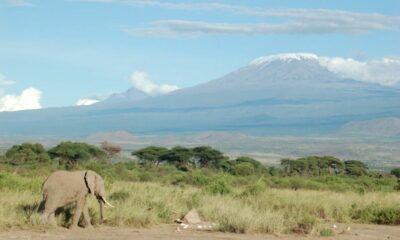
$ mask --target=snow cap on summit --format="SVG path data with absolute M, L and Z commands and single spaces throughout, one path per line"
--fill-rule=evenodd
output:
M 255 65 L 268 64 L 274 61 L 281 61 L 290 62 L 294 60 L 300 61 L 301 60 L 317 60 L 318 58 L 319 57 L 315 54 L 311 53 L 286 53 L 282 54 L 272 55 L 260 57 L 254 60 L 249 64 L 251 65 Z

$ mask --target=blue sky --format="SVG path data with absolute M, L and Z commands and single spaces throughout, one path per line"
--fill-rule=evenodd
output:
M 132 77 L 154 82 L 149 88 L 159 93 L 174 86 L 188 87 L 214 79 L 240 67 L 260 56 L 292 52 L 308 52 L 323 56 L 351 58 L 361 62 L 376 61 L 383 58 L 400 56 L 400 0 L 369 1 L 361 0 L 316 0 L 302 1 L 298 0 L 274 1 L 202 1 L 104 0 L 0 0 L 0 107 L 6 96 L 11 101 L 26 89 L 33 88 L 39 91 L 30 93 L 41 98 L 35 108 L 74 105 L 79 99 L 105 96 L 110 93 L 123 91 L 132 85 Z

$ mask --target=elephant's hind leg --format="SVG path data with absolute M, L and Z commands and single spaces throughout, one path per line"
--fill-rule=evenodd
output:
M 55 227 L 57 226 L 55 218 L 55 211 L 57 208 L 58 207 L 51 204 L 46 203 L 45 205 L 45 209 L 44 209 L 42 217 L 42 221 L 45 223 L 49 223 L 53 226 Z

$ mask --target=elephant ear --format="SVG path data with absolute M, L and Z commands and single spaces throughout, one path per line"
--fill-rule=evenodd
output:
M 92 171 L 89 171 L 85 172 L 85 184 L 87 188 L 89 193 L 94 194 L 95 190 L 96 178 L 96 174 Z

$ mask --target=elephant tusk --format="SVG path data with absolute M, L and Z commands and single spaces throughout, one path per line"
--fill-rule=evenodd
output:
M 107 201 L 106 200 L 103 196 L 102 198 L 103 202 L 109 206 L 111 207 L 115 207 Z

